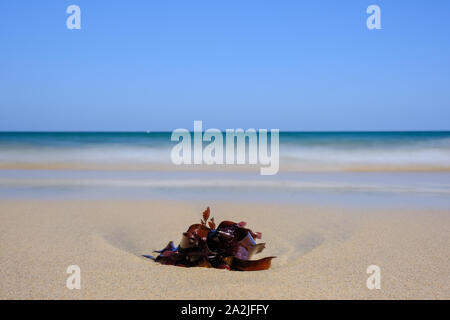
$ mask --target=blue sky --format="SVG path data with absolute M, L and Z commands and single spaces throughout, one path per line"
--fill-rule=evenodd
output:
M 365 1 L 231 0 L 63 1 L 0 1 L 0 130 L 51 131 L 124 131 L 192 129 L 193 120 L 203 120 L 204 128 L 279 128 L 283 130 L 450 130 L 450 1 Z M 71 3 L 81 7 L 81 30 L 67 30 L 66 25 L 66 9 Z M 367 30 L 366 25 L 366 9 L 372 3 L 381 7 L 381 30 Z

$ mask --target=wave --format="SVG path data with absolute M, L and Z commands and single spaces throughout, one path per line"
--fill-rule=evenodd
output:
M 450 149 L 424 148 L 409 149 L 407 148 L 391 150 L 378 148 L 341 149 L 331 148 L 298 148 L 284 149 L 281 153 L 281 158 L 280 163 L 286 167 L 293 169 L 298 169 L 299 171 L 334 170 L 338 171 L 343 170 L 371 171 L 386 170 L 407 170 L 418 171 L 429 170 L 434 171 L 439 170 L 446 171 L 450 170 Z
M 439 133 L 282 133 L 280 137 L 280 169 L 290 171 L 450 171 L 450 133 L 441 132 Z M 170 152 L 175 143 L 170 141 L 170 133 L 146 134 L 128 133 L 42 134 L 10 134 L 0 133 L 0 168 L 72 168 L 89 168 L 93 169 L 112 168 L 138 168 L 151 170 L 174 169 L 170 159 Z M 244 166 L 196 166 L 196 170 L 222 169 L 231 170 L 241 170 Z M 190 170 L 186 165 L 179 169 Z

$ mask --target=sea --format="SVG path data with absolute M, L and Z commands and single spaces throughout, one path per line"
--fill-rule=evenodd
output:
M 277 174 L 270 176 L 259 175 L 259 169 L 241 165 L 187 165 L 175 166 L 171 161 L 171 150 L 178 142 L 171 140 L 171 132 L 0 132 L 0 200 L 21 198 L 54 199 L 74 198 L 156 200 L 230 201 L 315 204 L 330 205 L 341 204 L 355 206 L 426 208 L 450 209 L 450 131 L 434 131 L 430 132 L 279 132 L 280 169 Z

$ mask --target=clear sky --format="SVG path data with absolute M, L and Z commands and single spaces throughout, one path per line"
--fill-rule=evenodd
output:
M 0 1 L 0 130 L 51 131 L 124 131 L 192 129 L 193 120 L 203 120 L 204 128 L 277 128 L 285 130 L 450 130 L 450 1 L 401 1 L 360 0 L 356 1 L 242 0 L 161 0 L 125 1 L 75 0 L 31 1 Z M 366 26 L 366 7 L 375 3 L 381 7 L 381 30 L 368 30 Z M 67 8 L 71 3 L 81 7 L 81 30 L 66 29 Z

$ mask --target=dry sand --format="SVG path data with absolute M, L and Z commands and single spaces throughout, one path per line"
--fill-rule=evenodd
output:
M 388 211 L 282 205 L 109 201 L 37 201 L 4 201 L 0 201 L 0 299 L 269 299 L 314 299 L 318 298 L 369 299 L 450 299 L 450 211 Z M 197 223 L 205 206 L 209 204 L 216 221 L 226 220 L 247 221 L 250 228 L 263 233 L 263 240 L 268 246 L 261 256 L 276 255 L 269 271 L 243 272 L 198 268 L 184 268 L 159 265 L 140 256 L 165 246 L 169 240 L 179 241 L 181 234 L 190 224 Z M 369 290 L 366 286 L 366 268 L 373 263 L 381 268 L 381 290 Z M 66 289 L 66 270 L 69 265 L 78 265 L 81 269 L 81 290 Z

